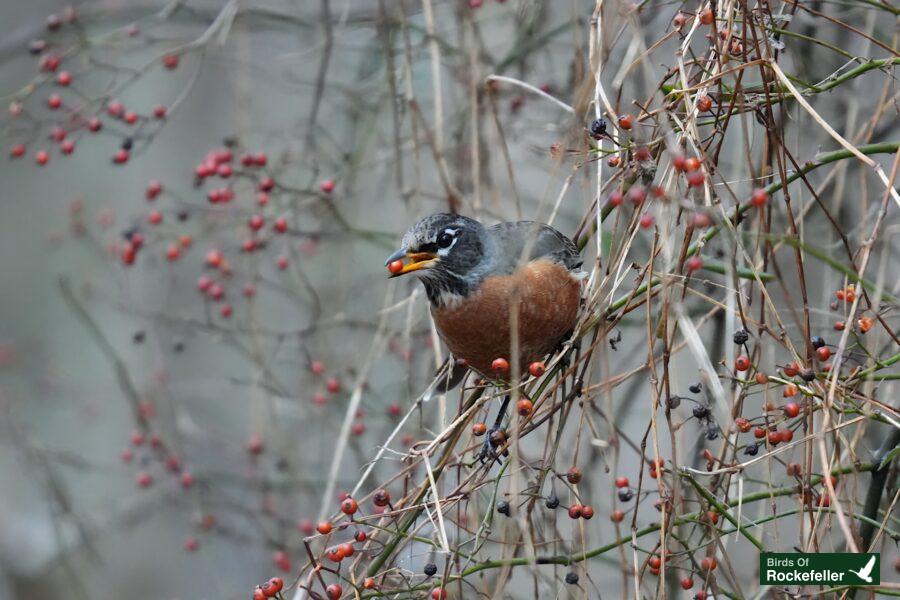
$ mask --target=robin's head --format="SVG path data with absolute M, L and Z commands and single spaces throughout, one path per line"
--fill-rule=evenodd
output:
M 431 300 L 436 303 L 443 291 L 464 296 L 472 284 L 477 283 L 479 267 L 484 261 L 487 247 L 485 229 L 479 222 L 464 216 L 440 213 L 422 219 L 408 230 L 403 237 L 400 249 L 387 259 L 386 265 L 398 260 L 403 260 L 403 266 L 392 274 L 393 277 L 413 272 L 417 274 L 423 282 Z

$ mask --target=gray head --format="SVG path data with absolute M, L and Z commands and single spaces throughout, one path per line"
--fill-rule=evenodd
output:
M 467 217 L 444 213 L 439 213 L 422 219 L 408 230 L 403 237 L 400 249 L 387 259 L 386 265 L 399 260 L 403 261 L 403 267 L 391 272 L 393 277 L 413 272 L 422 280 L 432 304 L 441 304 L 448 295 L 466 296 L 471 286 L 478 283 L 480 267 L 488 250 L 488 240 L 485 229 L 479 222 Z

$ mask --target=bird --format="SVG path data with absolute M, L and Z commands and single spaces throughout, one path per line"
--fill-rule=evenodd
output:
M 513 306 L 517 309 L 516 323 L 520 373 L 552 352 L 574 331 L 580 312 L 583 280 L 582 261 L 578 248 L 572 240 L 551 226 L 535 221 L 501 222 L 487 227 L 475 219 L 456 214 L 439 213 L 422 218 L 405 232 L 399 249 L 385 260 L 393 278 L 413 273 L 423 284 L 437 332 L 457 362 L 491 380 L 495 379 L 494 361 L 500 357 L 512 366 Z M 502 418 L 509 400 L 507 395 L 498 420 Z
M 848 571 L 855 574 L 862 580 L 870 584 L 872 581 L 871 573 L 875 564 L 876 560 L 876 556 L 872 555 L 867 563 L 863 568 L 858 571 L 852 569 L 848 569 Z

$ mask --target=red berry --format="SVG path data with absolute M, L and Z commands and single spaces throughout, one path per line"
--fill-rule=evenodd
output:
M 320 189 L 322 192 L 327 194 L 332 192 L 335 187 L 335 183 L 332 179 L 327 179 L 322 181 L 320 185 Z
M 163 216 L 161 212 L 157 210 L 152 210 L 148 215 L 148 222 L 153 225 L 159 225 L 163 220 Z
M 572 519 L 579 519 L 582 515 L 582 506 L 578 504 L 574 504 L 569 507 L 568 512 L 568 516 Z
M 685 160 L 684 169 L 687 172 L 692 172 L 698 170 L 700 167 L 700 161 L 695 157 L 690 157 Z
M 698 270 L 702 268 L 704 263 L 700 256 L 695 255 L 686 260 L 686 267 L 689 272 L 693 272 Z
M 645 189 L 641 186 L 634 186 L 628 190 L 628 196 L 629 198 L 636 207 L 642 204 L 646 198 L 646 193 Z
M 441 587 L 442 588 L 436 588 L 432 590 L 431 595 L 431 600 L 446 600 L 447 596 L 447 593 L 445 589 Z M 472 0 L 470 0 L 471 5 Z M 479 2 L 482 0 L 478 0 Z
M 624 197 L 620 190 L 614 190 L 609 197 L 609 202 L 611 206 L 615 207 L 619 206 L 623 203 Z
M 581 471 L 578 467 L 572 466 L 568 471 L 566 475 L 567 481 L 572 484 L 578 484 L 583 479 L 583 475 Z
M 138 120 L 139 118 L 136 112 L 130 111 L 126 111 L 123 117 L 123 119 L 126 123 L 130 125 L 134 125 Z
M 56 79 L 56 83 L 61 86 L 66 86 L 70 85 L 72 79 L 71 74 L 67 71 L 60 71 L 57 75 Z
M 629 479 L 624 476 L 620 476 L 615 479 L 615 486 L 618 488 L 627 488 L 629 485 Z
M 258 455 L 262 453 L 265 447 L 263 439 L 257 434 L 252 434 L 247 443 L 247 450 L 250 454 L 254 455 Z
M 48 106 L 51 110 L 56 110 L 62 105 L 62 101 L 61 97 L 57 94 L 51 94 L 48 98 L 47 102 Z
M 586 505 L 582 507 L 582 512 L 581 517 L 586 520 L 590 520 L 594 515 L 594 510 L 590 505 Z
M 23 144 L 18 144 L 13 146 L 10 152 L 10 156 L 13 158 L 19 158 L 23 156 L 26 152 L 26 146 Z
M 95 117 L 91 117 L 93 118 L 89 119 L 87 125 L 90 132 L 95 133 L 102 129 L 102 123 L 100 119 Z
M 268 581 L 269 589 L 273 591 L 273 596 L 280 592 L 283 588 L 284 584 L 282 577 L 273 577 Z
M 697 107 L 700 112 L 706 112 L 711 110 L 712 106 L 712 101 L 710 97 L 705 95 L 698 98 L 697 103 Z
M 167 114 L 167 107 L 163 105 L 156 105 L 153 109 L 153 114 L 156 119 L 161 120 L 166 118 Z
M 339 392 L 341 388 L 341 384 L 339 380 L 335 377 L 330 377 L 326 382 L 326 389 L 331 393 L 335 393 Z
M 284 233 L 287 229 L 287 222 L 285 218 L 280 217 L 275 220 L 274 225 L 274 229 L 279 233 Z
M 335 583 L 327 586 L 326 590 L 326 594 L 330 600 L 339 600 L 343 593 L 341 585 Z
M 264 224 L 264 220 L 262 216 L 257 214 L 250 217 L 249 222 L 249 226 L 252 230 L 256 231 L 262 228 Z
M 750 359 L 744 355 L 736 357 L 734 365 L 736 370 L 741 372 L 746 371 L 750 368 L 751 364 Z
M 739 417 L 735 419 L 735 424 L 739 431 L 746 433 L 751 429 L 751 425 L 749 420 L 743 417 Z
M 128 161 L 130 156 L 129 151 L 123 148 L 118 150 L 115 154 L 113 158 L 113 162 L 117 164 L 123 164 Z
M 354 499 L 350 498 L 346 498 L 341 504 L 341 511 L 348 515 L 352 515 L 357 512 L 358 508 L 358 504 Z
M 495 373 L 500 374 L 506 374 L 509 370 L 509 363 L 506 359 L 502 358 L 497 358 L 492 361 L 492 369 Z
M 613 510 L 610 516 L 611 521 L 616 523 L 621 522 L 624 518 L 624 512 L 618 509 Z
M 153 478 L 151 474 L 145 471 L 141 471 L 143 472 L 138 473 L 136 481 L 138 485 L 142 488 L 147 488 L 151 486 L 153 482 Z
M 793 430 L 789 429 L 785 429 L 780 432 L 780 441 L 787 443 L 793 440 Z
M 163 63 L 166 68 L 171 70 L 177 68 L 179 61 L 179 56 L 176 54 L 168 54 L 163 57 Z
M 761 188 L 757 188 L 753 190 L 751 195 L 750 204 L 757 207 L 762 207 L 767 203 L 769 196 L 765 190 Z
M 701 568 L 705 571 L 711 571 L 716 569 L 717 565 L 717 560 L 713 557 L 704 557 L 700 562 Z
M 335 563 L 339 563 L 343 560 L 344 556 L 340 546 L 336 546 L 331 548 L 326 551 L 326 556 L 330 561 Z
M 183 471 L 180 476 L 180 482 L 182 487 L 186 489 L 192 487 L 196 481 L 196 479 L 192 473 L 188 471 Z
M 331 523 L 326 521 L 322 521 L 316 526 L 316 530 L 319 534 L 326 535 L 332 531 L 332 527 Z
M 153 200 L 158 197 L 162 190 L 162 185 L 159 181 L 151 180 L 146 189 L 145 195 L 147 200 Z
M 254 590 L 252 600 L 264 600 L 268 597 L 261 587 L 257 586 Z
M 46 165 L 49 161 L 49 152 L 42 150 L 35 153 L 35 160 L 38 165 L 42 166 Z
M 798 404 L 793 402 L 791 402 L 784 405 L 783 409 L 786 416 L 790 418 L 793 418 L 798 416 L 800 412 L 800 408 Z
M 827 361 L 831 357 L 831 352 L 829 348 L 824 345 L 816 350 L 817 359 L 823 362 Z
M 692 172 L 687 175 L 687 182 L 689 186 L 694 187 L 698 187 L 702 186 L 705 180 L 705 175 L 701 171 L 697 170 Z
M 633 120 L 631 116 L 627 114 L 624 114 L 618 117 L 618 124 L 620 128 L 624 130 L 628 130 L 632 129 L 633 125 Z
M 185 540 L 184 547 L 187 552 L 192 552 L 197 550 L 199 546 L 199 543 L 197 539 L 193 537 L 190 537 Z
M 114 100 L 107 105 L 107 113 L 111 116 L 115 118 L 119 118 L 124 112 L 124 105 L 120 101 Z
M 654 217 L 648 213 L 644 213 L 640 218 L 639 223 L 640 227 L 644 229 L 648 229 L 653 226 L 654 222 Z
M 537 377 L 541 376 L 546 372 L 546 368 L 543 362 L 534 362 L 529 365 L 529 372 L 532 376 Z
M 65 155 L 70 155 L 74 152 L 75 148 L 75 143 L 73 140 L 67 139 L 60 144 L 60 148 L 61 152 Z
M 714 12 L 709 8 L 705 8 L 700 14 L 700 19 L 701 23 L 705 25 L 709 25 L 713 23 L 714 19 Z
M 533 404 L 530 400 L 526 399 L 520 399 L 517 404 L 517 411 L 520 416 L 528 416 L 533 410 Z
M 692 578 L 687 575 L 680 580 L 680 584 L 683 589 L 686 590 L 693 588 L 694 582 Z

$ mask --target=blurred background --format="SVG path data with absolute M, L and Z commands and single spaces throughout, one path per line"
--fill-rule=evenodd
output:
M 596 168 L 607 161 L 587 154 L 584 129 L 594 116 L 588 58 L 593 2 L 363 0 L 190 2 L 2 0 L 0 4 L 0 94 L 11 111 L 0 119 L 2 147 L 27 146 L 25 157 L 0 162 L 0 598 L 246 598 L 259 582 L 280 573 L 291 582 L 308 559 L 301 540 L 314 522 L 336 511 L 338 494 L 353 488 L 365 467 L 425 388 L 437 367 L 425 297 L 414 281 L 387 281 L 383 263 L 409 224 L 432 212 L 458 210 L 488 222 L 520 218 L 547 221 L 573 237 L 597 198 Z M 564 473 L 577 459 L 598 515 L 583 543 L 590 548 L 614 539 L 612 476 L 628 473 L 635 483 L 642 462 L 634 446 L 647 430 L 651 396 L 644 373 L 598 394 L 597 426 L 573 443 L 585 423 L 572 423 L 554 466 Z M 670 68 L 682 41 L 671 25 L 680 10 L 693 15 L 698 3 L 611 3 L 604 8 L 603 81 L 616 113 L 636 115 Z M 889 46 L 883 47 L 803 11 L 776 23 L 806 36 L 772 38 L 782 69 L 819 83 L 870 58 L 893 57 L 894 20 L 872 3 L 815 3 L 817 7 Z M 875 69 L 814 100 L 817 112 L 856 145 L 896 140 L 895 86 L 888 69 Z M 885 188 L 872 171 L 847 160 L 810 178 L 855 250 L 868 236 Z M 766 130 L 747 112 L 724 133 L 716 158 L 724 206 L 749 193 Z M 401 449 L 442 432 L 456 413 L 459 395 L 414 411 L 362 487 L 365 494 L 397 474 Z M 595 383 L 645 364 L 647 327 L 640 309 L 622 321 L 595 357 Z M 634 597 L 626 548 L 589 562 L 582 590 L 542 580 L 541 589 L 560 597 Z M 812 327 L 833 339 L 833 292 L 847 283 L 842 272 L 809 258 L 805 272 Z M 799 165 L 840 147 L 794 104 L 778 118 L 787 145 Z M 805 187 L 793 197 L 804 239 L 845 265 L 842 241 Z M 713 363 L 734 360 L 733 317 L 705 316 L 711 305 L 695 298 L 688 307 Z M 886 293 L 897 294 L 897 213 L 892 210 L 872 251 L 869 277 Z M 706 426 L 693 419 L 687 401 L 674 421 L 684 463 L 702 468 Z M 754 548 L 728 537 L 741 597 L 759 597 Z M 792 249 L 779 253 L 779 282 L 767 286 L 776 307 L 798 304 Z M 842 464 L 868 460 L 892 426 L 873 422 L 849 433 L 855 451 Z M 761 532 L 770 549 L 790 551 L 810 532 L 795 518 Z M 685 349 L 672 360 L 670 386 L 680 395 L 700 379 L 697 358 Z M 785 484 L 784 464 L 773 459 L 747 475 L 746 486 Z M 693 287 L 726 304 L 731 283 L 724 273 L 707 272 Z M 414 543 L 393 564 L 416 574 L 434 553 Z M 531 597 L 539 584 L 524 569 L 498 597 Z M 647 260 L 652 238 L 639 233 L 619 273 Z M 734 254 L 734 237 L 722 235 L 703 252 L 726 263 Z M 755 358 L 772 369 L 792 359 L 782 348 L 766 345 Z M 896 409 L 895 385 L 889 379 L 864 389 Z M 840 529 L 830 521 L 820 540 L 823 551 L 842 548 Z M 867 478 L 839 490 L 850 505 L 863 503 Z M 895 545 L 886 543 L 881 582 L 894 580 Z M 874 356 L 896 355 L 894 341 L 883 334 L 870 345 Z M 639 508 L 638 527 L 659 518 L 650 496 Z M 786 320 L 785 333 L 803 348 L 797 315 Z M 197 176 L 210 165 L 233 165 L 234 175 Z M 394 483 L 396 496 L 422 478 L 423 469 Z M 54 127 L 63 127 L 75 148 L 66 156 Z M 752 518 L 774 512 L 775 500 L 752 507 Z M 779 204 L 771 232 L 789 231 Z M 541 456 L 541 441 L 532 437 L 522 454 Z M 486 85 L 490 74 L 527 82 L 534 90 L 501 80 Z M 607 241 L 626 225 L 605 223 Z M 108 112 L 117 100 L 134 118 Z M 670 452 L 669 432 L 659 434 L 663 455 Z M 797 509 L 797 499 L 785 498 L 778 510 Z M 891 153 L 874 157 L 891 173 Z M 46 166 L 34 164 L 41 149 L 50 152 Z M 63 97 L 60 109 L 47 107 L 53 93 Z M 587 246 L 586 265 L 597 257 L 593 241 Z M 91 133 L 89 118 L 100 118 L 102 130 Z M 648 584 L 642 598 L 665 593 Z M 790 6 L 773 3 L 772 12 L 791 13 Z M 748 400 L 758 415 L 765 398 Z M 340 445 L 339 471 L 329 477 Z

